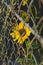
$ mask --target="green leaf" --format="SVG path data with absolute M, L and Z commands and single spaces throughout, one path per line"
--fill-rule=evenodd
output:
M 24 42 L 26 43 L 26 51 L 28 54 L 28 49 L 30 45 L 30 42 L 28 41 Z
M 37 41 L 35 41 L 32 43 L 33 49 L 38 49 L 39 47 L 39 45 Z

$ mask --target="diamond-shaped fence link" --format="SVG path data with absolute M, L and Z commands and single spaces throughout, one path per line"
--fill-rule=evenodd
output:
M 43 42 L 43 38 L 40 36 L 38 31 L 37 28 L 40 24 L 42 22 L 39 21 L 36 26 L 36 22 L 35 24 L 34 20 L 31 15 L 30 10 L 31 7 L 34 1 L 35 0 L 26 0 L 26 3 L 25 0 L 0 0 L 0 53 L 1 51 L 0 56 L 0 65 L 29 65 L 27 64 L 25 64 L 25 62 L 28 63 L 28 62 L 32 63 L 30 62 L 32 59 L 28 58 L 30 59 L 27 60 L 28 55 L 31 55 L 33 59 L 33 62 L 36 63 L 33 65 L 38 65 L 35 57 L 33 54 L 32 50 L 30 49 L 32 49 L 32 45 L 31 45 L 34 41 L 34 40 L 38 39 L 38 40 L 43 48 L 43 44 L 42 46 Z M 32 32 L 30 37 L 26 40 L 27 42 L 27 40 L 30 41 L 30 45 L 29 45 L 27 57 L 26 54 L 24 43 L 23 45 L 19 45 L 18 43 L 13 41 L 12 36 L 11 38 L 10 34 L 12 31 L 12 26 L 15 26 L 15 24 L 19 24 L 20 22 L 24 23 L 26 27 L 27 25 L 28 29 L 29 27 L 31 31 Z M 18 62 L 19 58 L 22 58 L 22 56 L 26 58 L 24 58 L 24 63 L 23 62 L 21 63 Z M 31 20 L 32 26 L 28 24 L 30 24 L 29 20 L 30 22 Z M 33 64 L 30 64 L 31 65 Z

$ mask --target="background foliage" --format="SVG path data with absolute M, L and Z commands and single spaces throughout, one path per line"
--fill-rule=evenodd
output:
M 43 43 L 43 0 L 0 0 L 0 65 L 43 65 L 43 47 L 42 49 L 43 45 L 42 43 Z M 28 27 L 29 25 L 32 32 L 30 36 L 29 35 L 28 39 L 26 39 L 22 45 L 17 44 L 17 42 L 14 42 L 10 35 L 11 30 L 12 26 L 20 23 L 20 21 L 22 21 L 26 24 L 28 24 Z M 39 40 L 38 36 L 39 34 L 40 38 Z M 36 31 L 37 35 L 35 33 Z M 42 41 L 41 40 L 42 38 Z

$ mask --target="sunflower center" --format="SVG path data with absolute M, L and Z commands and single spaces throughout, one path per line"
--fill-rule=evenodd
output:
M 19 32 L 21 36 L 25 36 L 26 32 L 25 29 L 21 29 L 20 31 L 19 29 Z

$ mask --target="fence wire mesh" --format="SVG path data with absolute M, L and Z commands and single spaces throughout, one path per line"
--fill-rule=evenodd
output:
M 43 17 L 40 18 L 40 16 L 38 16 L 37 10 L 34 4 L 34 0 L 0 0 L 0 65 L 39 65 L 37 60 L 35 59 L 37 59 L 34 54 L 33 47 L 34 47 L 34 46 L 31 45 L 36 44 L 35 47 L 36 48 L 34 50 L 37 49 L 36 46 L 37 48 L 38 46 L 38 52 L 40 47 L 41 48 L 42 47 L 43 49 L 43 31 L 42 33 L 43 27 L 43 21 L 42 23 Z M 15 27 L 19 26 L 19 23 L 21 22 L 27 27 L 31 30 L 31 33 L 27 39 L 26 37 L 26 39 L 21 45 L 20 42 L 24 39 L 20 40 L 19 44 L 17 39 L 15 43 L 13 39 L 15 38 L 13 38 L 14 36 L 15 35 L 11 36 L 10 35 L 13 29 L 14 29 L 16 32 Z M 21 32 L 19 31 L 21 35 L 25 35 L 25 31 L 24 28 Z M 34 17 L 31 10 L 34 9 L 34 12 L 33 10 L 34 13 Z M 21 29 L 22 24 L 20 27 Z M 39 21 L 36 20 L 40 19 L 39 20 Z M 18 27 L 17 31 L 19 29 Z M 18 36 L 17 34 L 16 38 Z

